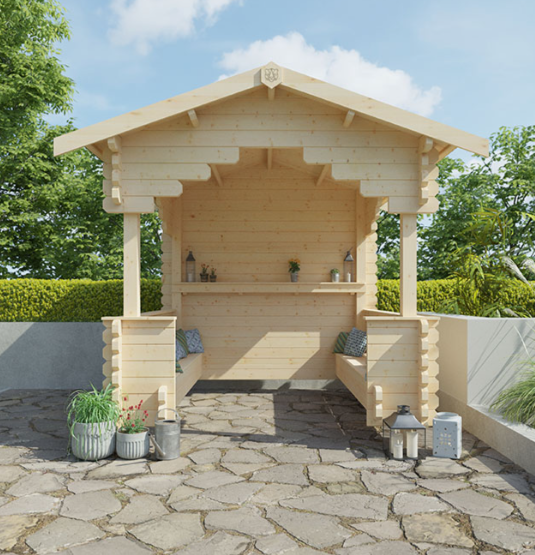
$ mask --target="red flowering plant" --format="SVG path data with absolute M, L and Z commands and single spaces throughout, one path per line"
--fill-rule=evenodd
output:
M 148 413 L 146 410 L 142 410 L 142 406 L 143 400 L 140 400 L 139 405 L 132 405 L 127 408 L 126 407 L 122 409 L 118 424 L 119 428 L 119 432 L 131 434 L 144 432 L 147 428 L 145 423 L 148 417 Z M 127 402 L 127 396 L 122 399 Z

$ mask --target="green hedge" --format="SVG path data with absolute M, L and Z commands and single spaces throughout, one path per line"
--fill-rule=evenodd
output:
M 114 316 L 123 314 L 122 280 L 99 281 L 83 280 L 51 280 L 17 279 L 15 280 L 0 280 L 0 321 L 21 322 L 85 322 L 98 321 L 104 316 Z M 143 312 L 161 309 L 161 281 L 142 279 L 141 284 L 141 308 Z
M 44 280 L 18 279 L 16 280 L 0 280 L 0 321 L 23 322 L 73 322 L 98 321 L 104 316 L 113 316 L 122 314 L 122 280 L 102 281 L 78 280 Z M 418 286 L 418 310 L 428 312 L 440 312 L 445 301 L 455 297 L 456 291 L 456 284 L 453 280 L 419 281 Z M 534 289 L 517 281 L 511 281 L 509 285 L 502 290 L 501 296 L 506 306 L 523 306 L 530 314 L 535 315 L 535 293 Z M 378 309 L 399 312 L 399 280 L 379 280 L 378 285 Z M 141 307 L 143 312 L 161 309 L 161 282 L 157 280 L 141 280 Z

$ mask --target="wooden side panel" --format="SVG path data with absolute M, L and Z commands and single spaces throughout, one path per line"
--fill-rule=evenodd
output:
M 142 407 L 149 412 L 149 425 L 153 425 L 157 410 L 160 406 L 158 395 L 160 388 L 164 387 L 167 391 L 166 398 L 167 406 L 174 408 L 176 404 L 175 397 L 175 317 L 142 317 L 138 318 L 122 318 L 122 377 L 121 404 L 131 406 L 139 403 L 143 399 Z
M 176 404 L 178 405 L 180 402 L 189 391 L 202 376 L 203 362 L 204 355 L 200 353 L 188 355 L 186 358 L 181 360 L 181 365 L 184 373 L 178 373 L 176 377 Z
M 367 317 L 368 347 L 368 384 L 370 388 L 378 384 L 382 389 L 382 400 L 383 418 L 396 410 L 398 404 L 408 404 L 415 415 L 425 424 L 430 424 L 438 404 L 436 391 L 438 387 L 436 358 L 438 354 L 436 343 L 438 337 L 435 318 L 430 325 L 427 319 L 417 317 L 406 319 L 385 316 L 385 317 Z M 369 418 L 368 425 L 379 425 L 380 421 L 376 418 Z M 429 341 L 429 330 L 431 330 L 432 346 Z M 429 374 L 430 370 L 433 375 L 431 380 Z M 433 365 L 428 359 L 433 358 Z

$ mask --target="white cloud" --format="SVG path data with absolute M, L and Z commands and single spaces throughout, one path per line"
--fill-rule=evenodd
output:
M 357 50 L 346 50 L 338 46 L 333 46 L 325 50 L 318 50 L 307 42 L 300 33 L 292 32 L 285 36 L 278 36 L 265 41 L 255 41 L 246 48 L 233 50 L 224 54 L 219 65 L 230 74 L 239 73 L 265 64 L 271 60 L 283 66 L 373 98 L 406 109 L 424 116 L 429 116 L 441 100 L 441 88 L 434 86 L 425 90 L 414 83 L 412 77 L 402 70 L 394 70 L 366 61 Z
M 219 13 L 238 0 L 111 0 L 110 10 L 117 18 L 115 26 L 110 29 L 109 36 L 113 43 L 122 46 L 134 44 L 138 52 L 142 54 L 147 54 L 155 42 L 160 41 L 168 42 L 180 38 L 186 37 L 194 33 L 196 22 L 203 21 L 207 24 L 212 24 Z

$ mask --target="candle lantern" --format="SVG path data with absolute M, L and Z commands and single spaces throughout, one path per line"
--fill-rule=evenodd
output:
M 398 405 L 398 411 L 387 418 L 383 422 L 383 439 L 385 452 L 391 458 L 397 460 L 404 460 L 404 442 L 406 451 L 406 459 L 418 460 L 419 431 L 424 431 L 424 447 L 427 443 L 426 432 L 426 427 L 417 420 L 415 416 L 411 413 L 409 405 Z
M 195 282 L 196 277 L 195 264 L 196 262 L 194 257 L 191 250 L 190 252 L 189 250 L 189 254 L 186 260 L 186 282 Z
M 354 273 L 354 259 L 351 253 L 351 249 L 347 251 L 343 266 L 344 268 L 344 276 L 345 282 L 352 282 Z

